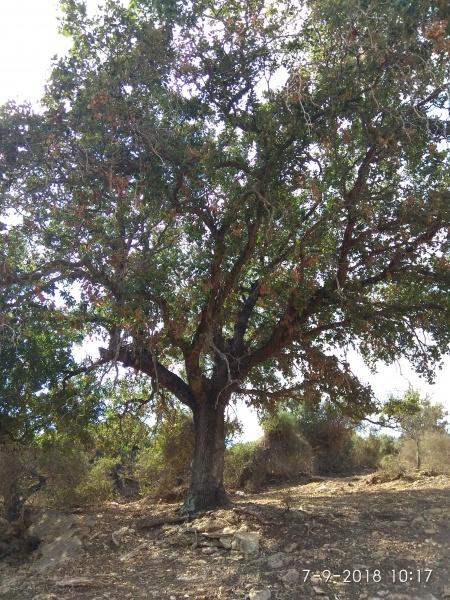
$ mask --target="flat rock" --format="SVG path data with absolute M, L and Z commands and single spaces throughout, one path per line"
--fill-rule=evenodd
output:
M 284 573 L 281 577 L 281 580 L 285 583 L 295 583 L 299 580 L 300 576 L 299 570 L 295 569 L 290 569 Z
M 271 568 L 276 569 L 281 568 L 285 566 L 286 560 L 287 557 L 283 556 L 280 552 L 269 557 L 267 561 L 267 565 Z
M 204 531 L 205 533 L 212 532 L 224 529 L 225 526 L 226 528 L 226 523 L 221 521 L 215 520 L 206 523 L 200 526 L 198 529 L 200 532 Z
M 62 535 L 71 537 L 72 533 L 68 533 L 75 524 L 77 519 L 71 515 L 66 515 L 56 510 L 48 509 L 43 511 L 38 520 L 28 528 L 27 533 L 29 536 L 36 537 L 43 541 L 52 541 Z
M 65 561 L 69 561 L 78 556 L 81 556 L 84 552 L 81 541 L 77 538 L 70 537 L 68 538 L 56 539 L 55 541 L 44 543 L 40 549 L 42 556 L 33 564 L 32 569 L 38 571 L 42 571 L 55 566 Z
M 271 597 L 271 590 L 269 589 L 266 589 L 262 590 L 251 590 L 249 593 L 249 600 L 269 600 Z
M 255 532 L 249 532 L 239 531 L 235 533 L 233 542 L 235 542 L 236 549 L 246 556 L 250 555 L 254 555 L 258 554 L 259 550 L 259 534 Z

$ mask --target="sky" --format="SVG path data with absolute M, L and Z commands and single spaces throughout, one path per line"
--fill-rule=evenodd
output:
M 56 54 L 60 56 L 67 52 L 70 44 L 69 40 L 58 34 L 58 0 L 0 0 L 0 105 L 9 100 L 37 102 L 43 93 L 46 80 L 50 74 L 52 57 Z M 401 395 L 410 387 L 419 390 L 423 396 L 428 395 L 433 401 L 442 403 L 450 413 L 450 358 L 446 359 L 442 370 L 437 372 L 435 385 L 429 385 L 409 368 L 407 363 L 402 361 L 398 364 L 387 367 L 379 363 L 377 375 L 371 374 L 357 354 L 351 353 L 348 358 L 353 370 L 363 381 L 371 384 L 378 399 L 384 400 L 391 394 Z M 254 439 L 261 434 L 255 414 L 240 406 L 239 415 L 245 426 L 245 440 Z M 94 10 L 98 4 L 98 0 L 88 0 L 88 8 Z

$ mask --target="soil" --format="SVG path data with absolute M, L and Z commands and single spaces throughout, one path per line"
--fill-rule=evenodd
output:
M 230 494 L 233 505 L 238 511 L 230 509 L 216 511 L 191 522 L 173 523 L 145 528 L 143 518 L 155 519 L 176 516 L 179 506 L 172 504 L 151 505 L 145 500 L 126 504 L 110 503 L 97 510 L 78 510 L 71 516 L 80 522 L 77 533 L 82 544 L 83 554 L 55 566 L 37 571 L 40 548 L 28 554 L 9 554 L 0 563 L 0 598 L 8 600 L 136 600 L 158 598 L 166 600 L 197 599 L 207 600 L 224 599 L 284 600 L 310 598 L 337 600 L 372 599 L 404 600 L 413 599 L 428 600 L 450 598 L 450 477 L 420 475 L 382 483 L 375 475 L 322 478 L 304 484 L 270 488 L 259 494 Z M 217 535 L 198 533 L 209 521 L 217 521 L 231 530 L 240 529 L 259 533 L 259 553 L 253 555 L 218 547 Z

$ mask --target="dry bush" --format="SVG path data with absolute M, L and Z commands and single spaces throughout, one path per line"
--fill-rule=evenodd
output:
M 442 432 L 427 432 L 422 438 L 420 442 L 421 462 L 421 470 L 434 474 L 450 474 L 450 435 Z M 413 440 L 405 439 L 401 439 L 398 443 L 398 454 L 385 457 L 381 462 L 380 475 L 386 479 L 398 478 L 398 477 L 416 472 L 417 458 L 417 448 L 416 444 Z
M 450 434 L 439 432 L 429 432 L 424 438 L 422 445 L 422 468 L 437 474 L 441 474 L 450 475 Z
M 310 475 L 313 470 L 313 455 L 310 445 L 297 432 L 291 420 L 282 418 L 270 426 L 261 440 L 251 445 L 239 445 L 236 450 L 231 449 L 227 452 L 226 463 L 226 475 L 234 471 L 233 480 L 235 487 L 243 487 L 256 492 L 264 483 L 271 481 L 284 482 L 297 479 L 301 476 Z M 229 474 L 225 481 L 230 482 Z
M 23 449 L 19 446 L 11 444 L 0 446 L 0 495 L 3 499 L 5 515 L 9 521 L 13 521 L 19 518 L 22 507 L 21 494 L 21 481 L 23 473 L 23 466 L 21 454 L 23 453 Z
M 421 471 L 427 471 L 438 474 L 450 474 L 450 435 L 442 432 L 429 432 L 424 435 L 420 441 Z M 412 471 L 416 470 L 417 460 L 417 448 L 416 443 L 412 440 L 402 440 L 398 458 L 408 471 Z

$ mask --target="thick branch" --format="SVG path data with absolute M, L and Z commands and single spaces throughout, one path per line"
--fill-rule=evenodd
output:
M 190 387 L 177 375 L 169 370 L 160 363 L 146 350 L 138 352 L 126 347 L 120 347 L 118 352 L 102 348 L 99 349 L 102 360 L 117 361 L 126 367 L 131 367 L 140 371 L 148 375 L 157 383 L 172 393 L 184 404 L 193 410 L 196 404 L 196 399 Z

